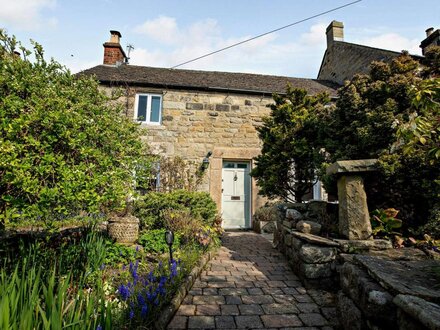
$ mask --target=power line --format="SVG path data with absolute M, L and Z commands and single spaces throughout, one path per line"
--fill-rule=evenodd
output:
M 198 60 L 212 55 L 223 51 L 237 46 L 259 38 L 273 33 L 287 28 L 304 22 L 312 19 L 338 10 L 352 5 L 360 2 L 363 0 L 357 0 L 343 5 L 320 13 L 306 18 L 284 26 L 270 31 L 256 36 L 237 43 L 231 45 L 209 53 L 195 58 L 184 62 L 174 66 L 170 68 L 173 69 Z

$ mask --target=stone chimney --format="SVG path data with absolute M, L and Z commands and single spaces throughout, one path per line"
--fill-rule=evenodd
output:
M 126 55 L 123 49 L 120 44 L 121 33 L 117 31 L 111 30 L 110 32 L 111 34 L 110 41 L 103 44 L 104 48 L 104 55 L 103 64 L 112 65 L 118 65 L 126 63 L 127 59 Z
M 332 46 L 333 41 L 342 41 L 344 40 L 344 36 L 343 27 L 344 29 L 343 23 L 335 20 L 333 20 L 327 28 L 326 30 L 327 42 L 327 49 L 331 44 Z
M 426 30 L 426 37 L 425 39 L 421 41 L 420 48 L 422 48 L 422 53 L 424 56 L 429 47 L 436 46 L 440 46 L 440 29 L 438 29 L 434 31 L 434 27 L 431 27 Z

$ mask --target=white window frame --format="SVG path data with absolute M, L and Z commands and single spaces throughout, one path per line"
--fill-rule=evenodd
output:
M 147 124 L 152 125 L 161 125 L 162 119 L 162 113 L 163 109 L 162 105 L 163 101 L 162 95 L 158 94 L 142 93 L 138 93 L 137 95 L 136 93 L 135 103 L 134 116 L 134 120 L 138 122 Z M 152 122 L 150 121 L 151 115 L 151 111 L 152 97 L 159 97 L 160 99 L 160 106 L 159 121 L 157 122 Z M 141 96 L 145 96 L 147 97 L 147 101 L 146 118 L 143 120 L 138 120 L 138 111 L 139 97 Z

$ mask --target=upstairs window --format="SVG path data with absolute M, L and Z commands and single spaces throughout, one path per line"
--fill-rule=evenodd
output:
M 136 94 L 135 106 L 134 117 L 137 121 L 153 125 L 160 125 L 161 121 L 162 113 L 162 96 L 154 94 Z

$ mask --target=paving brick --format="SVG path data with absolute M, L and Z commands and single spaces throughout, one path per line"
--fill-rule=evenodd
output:
M 191 315 L 195 315 L 195 311 L 196 307 L 195 305 L 186 305 L 182 304 L 179 308 L 176 314 L 177 315 L 184 315 L 188 316 Z
M 297 307 L 293 304 L 286 304 L 275 303 L 271 304 L 265 304 L 261 305 L 266 315 L 267 314 L 298 314 L 299 311 Z
M 319 308 L 317 304 L 313 303 L 301 303 L 297 304 L 298 309 L 303 313 L 319 313 Z
M 241 296 L 225 296 L 226 304 L 242 304 L 242 301 Z
M 203 329 L 214 328 L 215 326 L 214 316 L 191 316 L 189 317 L 188 318 L 188 328 L 191 329 L 195 329 L 193 328 L 199 329 Z
M 265 294 L 262 292 L 264 291 L 259 288 L 248 288 L 247 291 L 250 295 L 261 295 Z
M 299 318 L 295 315 L 262 315 L 261 318 L 264 324 L 265 328 L 269 328 L 272 327 L 276 328 L 285 327 L 295 327 L 302 326 L 303 324 Z
M 234 317 L 232 316 L 216 316 L 215 319 L 216 328 L 221 329 L 233 329 L 235 328 L 235 324 Z
M 256 304 L 251 304 L 247 305 L 238 305 L 238 308 L 240 312 L 240 315 L 260 315 L 264 314 L 264 312 L 261 306 Z
M 238 305 L 220 305 L 221 313 L 223 315 L 240 315 L 238 307 Z
M 235 321 L 237 328 L 247 328 L 245 329 L 254 328 L 263 328 L 263 324 L 259 316 L 235 316 Z
M 322 315 L 318 313 L 302 313 L 298 315 L 302 322 L 304 322 L 305 325 L 310 326 L 323 326 L 328 325 L 328 323 Z
M 186 329 L 187 327 L 187 319 L 189 319 L 185 316 L 182 316 L 176 315 L 171 321 L 168 325 L 168 329 Z
M 244 304 L 267 304 L 275 302 L 271 295 L 250 295 L 248 296 L 242 296 L 242 300 Z
M 225 302 L 225 298 L 222 296 L 194 296 L 193 299 L 193 304 L 197 305 L 214 304 L 224 304 Z
M 204 315 L 208 316 L 221 315 L 220 308 L 220 306 L 218 305 L 197 305 L 196 311 L 196 315 Z

